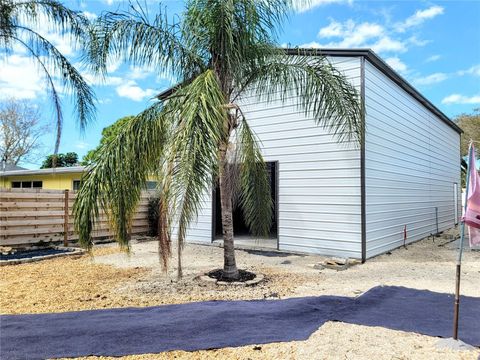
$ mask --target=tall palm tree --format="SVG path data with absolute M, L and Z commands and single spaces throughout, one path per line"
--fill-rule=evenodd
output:
M 361 136 L 360 109 L 356 90 L 323 56 L 307 57 L 300 49 L 297 56 L 288 56 L 277 45 L 277 31 L 292 5 L 290 0 L 189 0 L 181 16 L 172 20 L 162 11 L 151 20 L 144 11 L 138 9 L 132 13 L 104 13 L 94 27 L 95 38 L 89 50 L 89 58 L 97 72 L 105 74 L 107 61 L 127 61 L 138 66 L 147 66 L 159 72 L 173 75 L 179 83 L 175 88 L 125 124 L 117 137 L 102 147 L 94 164 L 86 173 L 74 207 L 76 229 L 80 235 L 80 243 L 89 248 L 92 244 L 91 230 L 102 206 L 110 216 L 119 243 L 128 248 L 128 225 L 140 197 L 141 189 L 149 174 L 156 173 L 161 183 L 160 219 L 162 227 L 159 237 L 160 251 L 165 266 L 171 253 L 171 237 L 175 235 L 178 242 L 179 259 L 188 226 L 195 218 L 213 184 L 218 180 L 220 192 L 224 250 L 223 278 L 236 279 L 239 275 L 235 259 L 232 214 L 236 199 L 243 211 L 246 222 L 253 233 L 260 235 L 268 233 L 272 220 L 272 203 L 267 171 L 259 145 L 242 111 L 241 100 L 245 94 L 255 94 L 261 100 L 284 99 L 292 95 L 299 97 L 298 107 L 314 117 L 317 124 L 336 134 L 340 140 L 355 140 Z
M 21 46 L 32 58 L 44 75 L 54 107 L 56 120 L 56 133 L 55 152 L 57 154 L 60 142 L 63 120 L 60 92 L 57 85 L 62 84 L 66 91 L 72 93 L 77 117 L 82 131 L 94 115 L 94 94 L 79 72 L 61 52 L 43 35 L 35 30 L 39 28 L 48 29 L 68 37 L 72 42 L 80 42 L 86 39 L 88 28 L 88 20 L 79 13 L 69 9 L 59 2 L 54 0 L 0 0 L 0 53 L 8 62 L 8 55 L 12 53 L 14 46 Z

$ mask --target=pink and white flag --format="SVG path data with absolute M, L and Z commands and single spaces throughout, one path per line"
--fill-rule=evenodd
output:
M 468 197 L 466 200 L 467 204 L 464 216 L 464 222 L 468 226 L 470 238 L 469 242 L 471 247 L 473 246 L 480 245 L 480 177 L 476 169 L 475 150 L 473 143 L 470 145 L 469 154 L 468 170 L 469 182 Z

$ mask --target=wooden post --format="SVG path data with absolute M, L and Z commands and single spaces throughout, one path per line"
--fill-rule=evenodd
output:
M 64 193 L 64 239 L 63 244 L 66 248 L 68 245 L 68 232 L 69 212 L 69 190 L 65 188 Z
M 454 309 L 454 313 L 453 334 L 453 338 L 454 340 L 458 340 L 459 311 L 460 297 L 460 288 L 461 268 L 461 264 L 457 264 L 456 267 L 456 284 L 455 288 Z

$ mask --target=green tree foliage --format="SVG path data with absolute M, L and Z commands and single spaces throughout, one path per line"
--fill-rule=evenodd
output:
M 128 123 L 134 116 L 126 116 L 117 120 L 116 122 L 109 126 L 104 128 L 102 131 L 102 136 L 100 140 L 100 144 L 96 148 L 89 151 L 87 153 L 83 158 L 80 165 L 90 165 L 95 162 L 95 159 L 100 153 L 101 148 L 105 146 L 110 142 L 118 135 L 121 130 L 122 126 Z
M 471 140 L 476 141 L 477 155 L 478 158 L 478 150 L 480 139 L 480 108 L 474 109 L 472 114 L 462 114 L 455 117 L 454 120 L 458 125 L 464 132 L 462 135 L 461 140 L 460 148 L 462 157 L 468 156 L 469 145 Z M 461 169 L 462 170 L 461 177 L 462 187 L 466 187 L 466 179 L 467 165 L 466 161 L 462 158 Z
M 70 167 L 78 165 L 78 154 L 74 152 L 69 152 L 64 154 L 63 153 L 55 154 L 48 155 L 43 162 L 40 168 L 43 169 L 47 168 L 60 167 Z
M 79 44 L 84 47 L 83 41 L 88 42 L 89 22 L 80 12 L 73 11 L 64 6 L 61 2 L 53 0 L 0 0 L 0 46 L 2 50 L 0 54 L 4 61 L 8 61 L 8 55 L 12 52 L 14 47 L 23 48 L 29 56 L 33 59 L 44 76 L 48 91 L 55 110 L 56 138 L 55 154 L 59 147 L 63 122 L 63 118 L 60 94 L 58 87 L 59 84 L 72 95 L 78 121 L 82 130 L 94 116 L 94 97 L 93 93 L 79 72 L 59 50 L 41 34 L 35 30 L 41 28 L 51 30 L 68 37 L 73 44 Z
M 92 231 L 102 206 L 110 216 L 118 242 L 128 250 L 130 222 L 146 180 L 153 172 L 160 182 L 159 216 L 160 220 L 159 245 L 162 262 L 165 267 L 171 254 L 171 239 L 174 226 L 178 253 L 178 276 L 181 277 L 181 252 L 189 225 L 196 217 L 206 194 L 211 193 L 212 184 L 218 182 L 220 190 L 224 252 L 223 277 L 233 280 L 239 277 L 235 256 L 232 212 L 235 198 L 243 211 L 246 222 L 255 236 L 265 236 L 272 223 L 273 211 L 268 174 L 257 139 L 249 125 L 240 101 L 245 95 L 256 95 L 260 101 L 285 100 L 294 96 L 298 99 L 296 106 L 318 125 L 336 135 L 337 139 L 357 145 L 362 135 L 361 111 L 358 93 L 348 80 L 319 52 L 313 57 L 300 49 L 293 55 L 288 55 L 278 45 L 278 31 L 292 8 L 293 0 L 188 0 L 181 16 L 169 16 L 161 10 L 154 16 L 133 4 L 128 13 L 108 12 L 99 17 L 92 31 L 94 35 L 88 49 L 88 57 L 99 75 L 105 75 L 109 61 L 125 61 L 135 66 L 151 68 L 159 74 L 169 73 L 179 82 L 174 92 L 167 93 L 138 115 L 127 121 L 113 140 L 101 146 L 96 161 L 85 174 L 74 206 L 75 227 L 79 234 L 79 243 L 86 247 L 92 246 Z
M 464 132 L 461 139 L 461 152 L 462 156 L 466 156 L 468 153 L 468 149 L 470 140 L 479 141 L 480 143 L 480 108 L 474 109 L 472 114 L 462 114 L 455 117 L 454 120 L 458 125 Z

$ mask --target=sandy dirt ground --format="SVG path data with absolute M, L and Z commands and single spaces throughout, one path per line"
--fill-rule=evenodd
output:
M 85 256 L 47 260 L 41 262 L 2 267 L 0 281 L 0 309 L 3 314 L 50 312 L 130 306 L 145 306 L 217 299 L 246 299 L 281 298 L 316 295 L 357 296 L 376 285 L 394 285 L 452 293 L 454 285 L 456 249 L 449 240 L 451 233 L 441 238 L 427 239 L 378 257 L 344 271 L 314 269 L 313 265 L 322 261 L 324 257 L 253 251 L 237 251 L 238 267 L 266 274 L 266 281 L 254 287 L 227 287 L 199 282 L 195 277 L 201 273 L 221 266 L 223 258 L 222 248 L 188 244 L 183 253 L 184 279 L 176 280 L 175 258 L 167 274 L 161 271 L 155 242 L 133 243 L 130 255 L 119 252 L 114 245 L 101 246 L 94 251 L 94 257 Z M 479 359 L 480 351 L 465 351 L 441 350 L 436 347 L 437 338 L 380 328 L 332 322 L 327 322 L 305 341 L 292 342 L 193 352 L 176 351 L 164 353 L 129 356 L 124 359 Z M 480 297 L 480 252 L 466 250 L 463 255 L 461 294 Z

